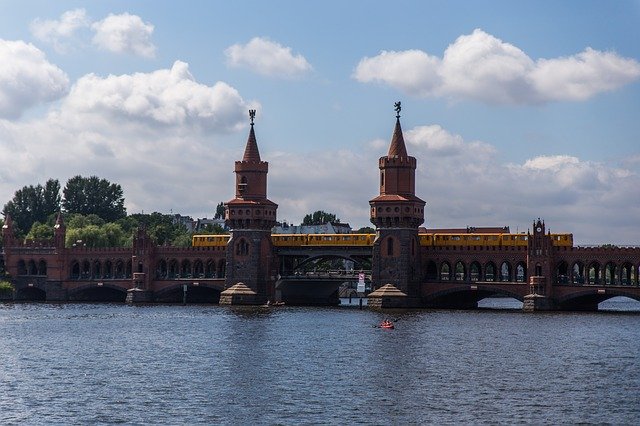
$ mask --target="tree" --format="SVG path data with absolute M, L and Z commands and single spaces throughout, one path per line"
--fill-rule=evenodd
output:
M 27 239 L 34 240 L 40 240 L 53 239 L 54 233 L 53 227 L 47 224 L 43 224 L 39 222 L 35 222 L 32 226 L 29 232 L 26 237 Z
M 332 222 L 336 223 L 340 223 L 340 219 L 337 218 L 335 214 L 329 213 L 322 211 L 317 211 L 312 214 L 307 214 L 303 220 L 302 225 L 320 225 Z
M 62 206 L 67 213 L 78 213 L 84 215 L 95 214 L 107 222 L 112 222 L 122 218 L 126 217 L 126 210 L 124 206 L 124 200 L 122 188 L 119 184 L 111 183 L 105 179 L 101 179 L 96 176 L 86 178 L 78 175 L 68 180 L 63 191 L 63 195 Z
M 5 204 L 2 212 L 5 216 L 9 213 L 15 225 L 17 235 L 23 235 L 31 229 L 32 225 L 36 222 L 45 223 L 49 217 L 59 211 L 61 202 L 59 181 L 55 179 L 48 179 L 43 188 L 42 184 L 26 186 L 15 192 L 13 199 Z
M 359 233 L 370 234 L 375 233 L 375 229 L 374 228 L 369 226 L 364 226 L 366 227 L 362 227 L 355 231 L 355 233 Z
M 223 219 L 225 214 L 225 209 L 224 204 L 225 203 L 221 202 L 216 206 L 216 212 L 214 216 L 214 219 Z

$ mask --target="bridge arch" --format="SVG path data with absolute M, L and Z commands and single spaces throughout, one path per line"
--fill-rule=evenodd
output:
M 42 289 L 35 286 L 26 286 L 17 288 L 16 287 L 15 300 L 20 301 L 46 301 L 46 292 Z
M 561 309 L 568 310 L 597 310 L 598 304 L 609 299 L 620 296 L 629 298 L 640 302 L 640 295 L 627 291 L 623 288 L 607 288 L 605 293 L 603 290 L 596 287 L 589 288 L 587 287 L 580 291 L 574 292 L 558 299 L 559 304 Z
M 127 289 L 114 284 L 104 283 L 93 283 L 79 286 L 68 291 L 68 299 L 71 301 L 96 302 L 125 302 L 127 293 Z
M 617 266 L 614 262 L 610 261 L 605 264 L 603 272 L 604 272 L 603 277 L 605 285 L 612 285 L 617 284 Z
M 197 286 L 195 285 L 187 284 L 186 301 L 188 303 L 200 303 L 215 304 L 219 303 L 221 290 L 220 286 L 206 284 L 201 282 Z M 171 303 L 182 303 L 184 295 L 184 282 L 177 282 L 155 292 L 154 297 L 156 302 Z

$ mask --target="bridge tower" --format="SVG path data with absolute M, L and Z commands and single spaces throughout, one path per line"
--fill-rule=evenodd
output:
M 533 234 L 529 233 L 528 234 L 527 269 L 529 278 L 530 294 L 525 296 L 524 311 L 549 310 L 553 308 L 551 298 L 552 294 L 553 264 L 553 247 L 550 235 L 546 235 L 546 227 L 544 221 L 539 218 L 533 222 Z
M 415 195 L 415 180 L 416 158 L 408 155 L 400 123 L 400 115 L 401 105 L 398 101 L 395 105 L 396 113 L 396 123 L 388 153 L 379 159 L 380 179 L 379 185 L 380 194 L 370 201 L 370 220 L 376 227 L 376 237 L 373 245 L 372 268 L 372 283 L 377 290 L 369 295 L 369 304 L 373 306 L 386 307 L 408 307 L 420 305 L 420 248 L 418 236 L 418 228 L 424 221 L 424 210 L 425 202 Z
M 277 205 L 267 198 L 267 184 L 268 162 L 261 161 L 254 129 L 255 110 L 250 110 L 250 131 L 242 161 L 236 161 L 234 170 L 236 177 L 235 198 L 225 204 L 225 223 L 231 230 L 226 252 L 226 272 L 225 291 L 221 292 L 220 304 L 261 304 L 272 298 L 275 272 L 273 249 L 271 238 L 271 228 L 275 226 Z

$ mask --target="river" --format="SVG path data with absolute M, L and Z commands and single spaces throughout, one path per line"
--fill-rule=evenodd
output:
M 469 311 L 425 310 L 383 314 L 354 306 L 333 308 L 280 307 L 274 308 L 235 308 L 205 305 L 41 304 L 0 304 L 0 423 L 5 424 L 355 424 L 573 424 L 578 423 L 639 424 L 640 414 L 640 303 L 624 300 L 611 302 L 603 313 L 523 313 L 507 305 L 515 301 L 495 299 L 484 309 Z M 376 326 L 387 315 L 396 321 L 394 330 L 383 330 Z

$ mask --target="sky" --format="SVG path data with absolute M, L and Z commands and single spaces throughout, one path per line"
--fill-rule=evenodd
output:
M 378 195 L 378 158 L 386 155 L 395 123 L 394 102 L 402 101 L 401 122 L 409 155 L 417 157 L 416 194 L 426 202 L 425 227 L 510 226 L 512 232 L 527 231 L 537 217 L 544 219 L 550 232 L 573 232 L 576 244 L 640 245 L 640 1 L 630 1 L 336 1 L 310 2 L 290 1 L 64 1 L 0 1 L 0 201 L 4 206 L 22 186 L 42 184 L 53 177 L 63 185 L 74 175 L 103 177 L 122 186 L 128 213 L 178 213 L 196 218 L 213 217 L 217 203 L 234 198 L 234 161 L 241 160 L 249 130 L 248 109 L 256 109 L 255 131 L 262 160 L 269 161 L 268 198 L 278 204 L 278 219 L 296 224 L 316 209 L 331 212 L 355 228 L 369 225 L 369 200 Z

